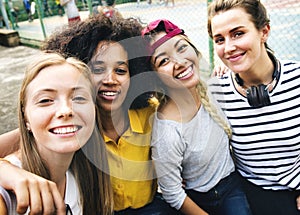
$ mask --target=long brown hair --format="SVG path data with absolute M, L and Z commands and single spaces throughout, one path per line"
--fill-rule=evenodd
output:
M 83 208 L 83 214 L 112 214 L 113 208 L 113 200 L 110 182 L 109 171 L 105 145 L 100 132 L 101 128 L 100 118 L 96 114 L 96 125 L 90 138 L 86 144 L 79 150 L 75 152 L 70 168 L 74 175 L 79 186 L 81 201 Z M 90 89 L 95 99 L 95 91 L 92 82 L 91 73 L 87 65 L 80 61 L 74 58 L 65 58 L 58 54 L 52 53 L 44 53 L 38 56 L 37 60 L 33 62 L 27 67 L 23 81 L 20 89 L 18 107 L 19 125 L 21 136 L 21 155 L 22 165 L 24 169 L 41 176 L 47 179 L 51 180 L 50 173 L 45 163 L 41 157 L 38 151 L 34 136 L 26 127 L 25 111 L 26 103 L 26 89 L 31 82 L 39 73 L 44 68 L 54 65 L 59 65 L 67 63 L 77 68 L 90 83 Z M 98 168 L 100 164 L 102 168 Z

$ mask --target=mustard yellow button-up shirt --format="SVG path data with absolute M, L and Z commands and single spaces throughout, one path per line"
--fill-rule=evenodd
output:
M 128 208 L 140 208 L 151 202 L 157 189 L 156 177 L 155 176 L 153 164 L 151 157 L 150 145 L 152 126 L 152 116 L 155 110 L 151 107 L 141 109 L 128 111 L 130 123 L 130 126 L 119 139 L 117 143 L 108 137 L 106 135 L 104 138 L 108 152 L 108 158 L 112 185 L 114 193 L 114 210 L 119 211 Z

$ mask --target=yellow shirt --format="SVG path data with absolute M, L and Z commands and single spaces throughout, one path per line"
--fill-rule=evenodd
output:
M 112 185 L 114 193 L 114 210 L 117 211 L 123 210 L 127 208 L 140 208 L 151 202 L 157 189 L 157 184 L 150 152 L 150 143 L 152 127 L 152 115 L 154 112 L 154 108 L 150 107 L 137 110 L 129 110 L 128 112 L 130 123 L 129 128 L 119 139 L 117 144 L 113 140 L 106 136 L 104 137 L 108 153 L 108 158 Z

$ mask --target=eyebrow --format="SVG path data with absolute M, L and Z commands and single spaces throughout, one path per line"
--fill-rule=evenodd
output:
M 244 28 L 246 26 L 240 26 L 236 27 L 230 30 L 229 33 L 231 33 L 241 28 Z M 217 37 L 222 35 L 220 34 L 215 34 L 217 35 L 213 35 L 213 37 Z
M 166 54 L 166 52 L 161 52 L 163 53 L 159 53 L 154 59 L 154 64 L 155 64 L 157 59 L 161 56 Z M 177 43 L 174 44 L 175 49 L 177 47 L 179 42 L 186 39 L 182 38 L 179 38 L 181 39 L 177 39 L 179 40 L 175 42 Z
M 57 92 L 57 91 L 56 89 L 48 88 L 43 88 L 45 89 L 41 89 L 36 92 L 32 98 L 35 99 L 41 94 L 45 92 Z M 88 89 L 82 86 L 77 86 L 75 87 L 74 87 L 70 90 L 73 92 L 75 92 L 77 90 Z
M 129 66 L 128 63 L 127 63 L 124 61 L 117 61 L 117 63 L 119 66 L 122 65 L 126 65 L 128 67 Z
M 129 66 L 127 62 L 126 64 L 126 61 L 118 61 L 115 63 L 119 66 L 122 65 L 126 65 L 128 67 Z M 101 65 L 105 64 L 105 61 L 95 61 L 91 64 L 94 65 Z

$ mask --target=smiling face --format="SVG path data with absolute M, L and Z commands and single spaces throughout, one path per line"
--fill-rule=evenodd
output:
M 130 82 L 130 77 L 127 53 L 122 46 L 118 43 L 114 42 L 115 43 L 103 41 L 98 44 L 97 52 L 96 53 L 90 62 L 93 74 L 94 83 L 98 90 L 97 101 L 98 105 L 105 111 L 111 111 L 116 110 L 121 108 L 127 94 Z
M 254 24 L 251 20 L 251 16 L 243 9 L 239 7 L 235 7 L 226 11 L 222 11 L 216 14 L 211 20 L 211 28 L 212 36 L 214 43 L 214 48 L 217 54 L 226 66 L 236 73 L 247 71 L 254 71 L 259 69 L 264 64 L 262 55 L 266 53 L 265 45 L 264 44 L 268 38 L 269 30 L 269 25 L 266 25 L 260 30 L 257 29 Z
M 165 42 L 161 45 L 155 50 L 151 59 L 153 65 L 158 74 L 161 79 L 169 88 L 178 89 L 183 87 L 188 89 L 196 86 L 199 82 L 199 58 L 194 49 L 182 35 L 178 35 L 171 38 Z M 161 32 L 154 37 L 152 44 L 156 41 L 163 37 L 167 33 Z
M 33 80 L 29 84 L 26 89 L 24 112 L 25 116 L 27 129 L 31 131 L 35 139 L 36 144 L 40 153 L 46 155 L 53 153 L 67 153 L 74 152 L 87 142 L 91 135 L 95 124 L 95 108 L 91 92 L 91 84 L 81 73 L 78 69 L 67 63 L 57 65 L 53 65 L 43 68 Z

